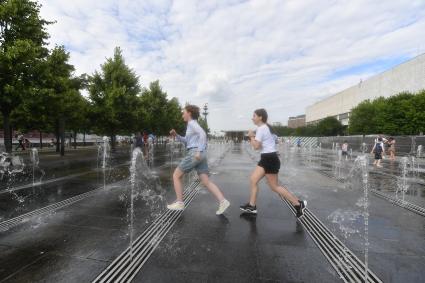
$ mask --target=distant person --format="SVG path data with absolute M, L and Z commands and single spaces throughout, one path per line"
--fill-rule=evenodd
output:
M 139 132 L 136 137 L 135 140 L 135 145 L 136 149 L 137 147 L 141 149 L 143 149 L 144 143 L 143 136 L 141 132 Z
M 375 138 L 374 142 L 377 143 L 378 143 L 378 140 L 381 139 L 381 143 L 385 144 L 385 142 L 386 144 L 388 140 L 381 134 L 379 134 L 377 138 Z
M 342 152 L 342 156 L 344 156 L 347 161 L 348 157 L 348 141 L 345 140 L 341 147 Z
M 54 147 L 55 146 L 55 142 L 53 138 L 50 140 L 49 147 Z
M 15 147 L 16 152 L 20 147 L 24 152 L 25 150 L 25 146 L 24 141 L 25 143 L 24 135 L 20 133 L 17 138 L 18 140 L 18 144 L 16 148 Z
M 300 148 L 302 143 L 301 139 L 299 138 L 298 137 L 296 144 L 297 142 L 297 147 Z
M 177 134 L 173 128 L 170 132 L 170 135 L 174 137 L 179 141 L 185 143 L 188 152 L 175 170 L 173 175 L 174 189 L 176 193 L 176 201 L 166 207 L 171 210 L 184 210 L 183 194 L 182 177 L 193 170 L 196 170 L 199 177 L 203 185 L 215 196 L 219 203 L 219 207 L 215 214 L 219 215 L 223 214 L 230 205 L 230 202 L 226 199 L 221 191 L 209 178 L 209 171 L 207 157 L 207 135 L 198 122 L 199 114 L 200 110 L 198 106 L 192 105 L 186 105 L 183 111 L 182 116 L 183 120 L 187 123 L 186 135 L 184 137 Z
M 272 134 L 274 140 L 276 145 L 279 145 L 279 139 L 277 135 L 276 134 Z
M 373 165 L 378 167 L 382 168 L 381 161 L 383 157 L 384 151 L 384 144 L 383 139 L 382 137 L 378 137 L 374 146 L 371 153 L 372 154 L 375 156 Z
M 256 205 L 258 190 L 258 182 L 265 176 L 272 191 L 291 202 L 296 211 L 296 216 L 299 217 L 303 216 L 306 205 L 306 201 L 301 201 L 284 187 L 278 185 L 278 175 L 280 167 L 280 161 L 276 146 L 275 138 L 271 126 L 267 123 L 268 115 L 265 109 L 258 109 L 254 111 L 252 120 L 257 127 L 256 134 L 250 130 L 248 134 L 250 142 L 254 149 L 261 149 L 261 158 L 258 164 L 252 173 L 250 179 L 251 187 L 250 198 L 247 204 L 240 206 L 241 211 L 252 214 L 257 214 L 257 209 Z
M 148 135 L 148 143 L 149 145 L 154 143 L 155 141 L 155 135 L 153 135 L 152 133 Z
M 395 160 L 395 152 L 396 152 L 395 148 L 395 144 L 396 142 L 394 138 L 392 137 L 390 137 L 387 142 L 387 143 L 389 147 L 388 151 L 390 156 L 390 160 L 393 161 Z
M 24 144 L 25 148 L 30 148 L 31 147 L 31 143 L 28 138 L 25 138 L 24 140 Z
M 143 141 L 145 146 L 147 146 L 148 142 L 148 133 L 145 131 L 143 131 Z

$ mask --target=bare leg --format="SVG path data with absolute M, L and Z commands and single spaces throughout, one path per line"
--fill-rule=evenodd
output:
M 208 174 L 200 174 L 199 176 L 203 185 L 216 197 L 219 202 L 223 201 L 225 199 L 222 192 L 221 191 L 214 183 L 210 181 Z
M 276 174 L 266 174 L 266 177 L 269 185 L 272 190 L 273 191 L 280 195 L 284 198 L 290 201 L 294 206 L 299 205 L 299 199 L 290 192 L 284 187 L 278 185 L 278 175 Z
M 264 177 L 265 173 L 264 168 L 257 166 L 251 175 L 250 180 L 251 190 L 249 204 L 253 206 L 255 206 L 258 192 L 258 182 Z
M 182 202 L 183 200 L 183 189 L 181 177 L 182 178 L 184 174 L 184 172 L 182 171 L 177 167 L 174 172 L 173 174 L 173 178 L 174 188 L 176 195 L 176 200 Z

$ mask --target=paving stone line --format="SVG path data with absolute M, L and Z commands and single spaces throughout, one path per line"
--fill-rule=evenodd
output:
M 64 200 L 29 212 L 7 220 L 0 223 L 0 232 L 4 232 L 22 223 L 27 222 L 30 218 L 55 211 L 75 203 L 104 190 L 103 186 L 85 193 L 80 194 L 78 195 Z
M 316 244 L 318 245 L 322 252 L 331 264 L 341 276 L 341 279 L 345 282 L 364 282 L 366 268 L 363 262 L 346 246 L 314 215 L 310 210 L 306 208 L 304 216 L 299 219 L 300 223 L 302 224 Z M 367 274 L 368 272 L 367 282 L 383 283 L 368 267 Z M 288 206 L 295 216 L 295 210 L 291 204 L 285 199 L 281 198 L 284 203 Z
M 95 283 L 126 282 L 131 282 L 155 250 L 165 236 L 174 225 L 183 213 L 183 211 L 174 211 L 168 210 L 161 215 L 146 229 L 142 233 L 134 242 L 132 246 L 134 248 L 129 247 L 123 252 L 100 274 L 91 282 Z M 184 191 L 184 199 L 185 207 L 187 207 L 197 195 L 200 189 L 200 180 L 196 178 Z M 229 151 L 231 147 L 228 147 L 214 163 L 211 167 L 216 166 L 223 158 L 225 154 Z
M 132 248 L 130 246 L 123 252 L 100 274 L 93 280 L 93 283 L 120 282 L 130 282 L 150 256 L 162 239 L 175 223 L 181 215 L 183 211 L 177 211 L 167 210 L 158 217 L 153 222 L 134 242 Z M 185 207 L 187 207 L 197 194 L 200 188 L 199 184 L 199 180 L 196 180 L 184 190 Z

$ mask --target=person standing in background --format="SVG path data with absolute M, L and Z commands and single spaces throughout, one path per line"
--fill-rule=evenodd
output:
M 385 153 L 384 148 L 384 144 L 383 139 L 382 137 L 378 137 L 376 141 L 372 150 L 371 154 L 374 154 L 375 157 L 373 158 L 375 159 L 373 164 L 374 166 L 382 168 L 381 161 Z
M 393 161 L 395 160 L 395 152 L 396 152 L 395 148 L 395 144 L 396 142 L 394 138 L 392 137 L 389 138 L 387 143 L 389 147 L 388 151 L 390 156 L 390 160 Z
M 25 151 L 24 136 L 23 134 L 19 133 L 18 136 L 18 144 L 16 148 L 14 149 L 17 150 L 20 148 L 24 151 Z
M 341 147 L 342 152 L 342 156 L 345 156 L 346 161 L 348 158 L 348 142 L 345 140 Z
M 136 137 L 135 140 L 135 147 L 137 147 L 141 149 L 142 150 L 143 150 L 144 144 L 144 140 L 141 132 L 138 132 Z

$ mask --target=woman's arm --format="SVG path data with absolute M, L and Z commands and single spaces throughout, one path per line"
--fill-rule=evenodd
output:
M 256 150 L 260 149 L 262 145 L 261 142 L 257 141 L 253 135 L 251 138 L 250 136 L 250 141 L 253 148 Z
M 371 154 L 373 154 L 376 146 L 376 143 L 375 143 L 372 149 Z
M 175 137 L 177 141 L 181 142 L 186 144 L 186 138 L 177 134 L 177 133 L 173 128 L 170 132 L 170 135 Z
M 254 132 L 250 130 L 248 133 L 249 139 L 250 137 L 250 142 L 253 148 L 256 150 L 260 149 L 262 145 L 261 142 L 255 139 L 255 135 Z
M 176 133 L 176 137 L 175 135 L 177 141 L 181 142 L 186 144 L 186 138 L 177 134 Z

